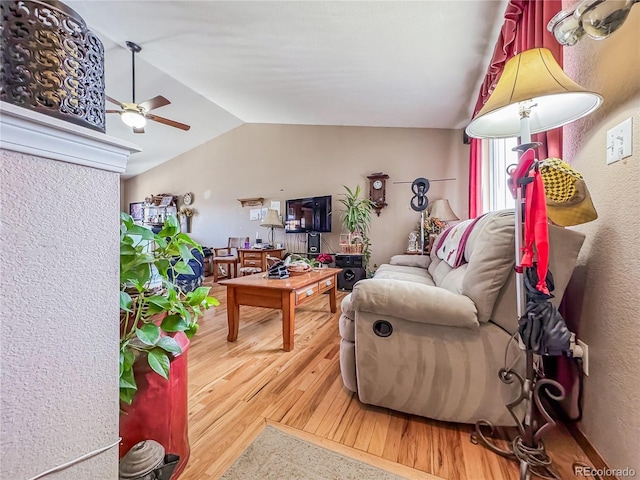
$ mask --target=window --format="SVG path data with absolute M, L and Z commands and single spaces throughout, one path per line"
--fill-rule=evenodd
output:
M 518 137 L 502 139 L 492 139 L 483 141 L 482 165 L 483 199 L 483 211 L 485 212 L 511 208 L 515 208 L 515 201 L 512 196 L 507 184 L 507 166 L 518 163 L 518 153 L 511 150 L 517 146 Z

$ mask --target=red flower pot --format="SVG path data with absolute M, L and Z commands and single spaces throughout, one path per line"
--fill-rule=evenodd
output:
M 120 415 L 120 435 L 122 439 L 119 451 L 120 459 L 138 442 L 149 439 L 155 440 L 164 446 L 166 453 L 180 455 L 180 461 L 171 478 L 173 480 L 177 479 L 186 466 L 190 455 L 190 449 L 188 437 L 188 394 L 187 355 L 190 342 L 184 333 L 179 332 L 173 337 L 181 347 L 182 353 L 173 357 L 171 361 L 169 379 L 168 381 L 151 369 L 145 356 L 134 363 L 135 378 L 138 388 L 131 405 L 121 404 L 124 413 Z

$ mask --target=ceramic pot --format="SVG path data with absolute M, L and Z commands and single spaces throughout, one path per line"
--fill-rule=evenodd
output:
M 119 452 L 121 459 L 135 444 L 148 439 L 153 439 L 162 445 L 165 451 L 179 456 L 180 460 L 171 478 L 176 479 L 186 466 L 190 453 L 188 434 L 188 394 L 187 357 L 189 345 L 189 340 L 183 332 L 177 332 L 174 338 L 181 348 L 183 353 L 174 356 L 171 361 L 169 379 L 168 381 L 151 369 L 145 357 L 137 360 L 134 366 L 138 390 L 131 405 L 121 404 L 123 412 L 120 416 L 120 435 L 122 439 Z

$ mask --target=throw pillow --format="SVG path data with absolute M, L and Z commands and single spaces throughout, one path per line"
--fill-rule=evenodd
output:
M 472 231 L 475 224 L 479 221 L 482 216 L 476 218 L 463 221 L 447 229 L 441 236 L 436 246 L 436 256 L 455 269 L 465 263 L 464 255 L 467 240 Z

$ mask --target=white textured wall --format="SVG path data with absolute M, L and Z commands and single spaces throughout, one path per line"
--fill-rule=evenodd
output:
M 640 7 L 635 7 L 623 27 L 607 39 L 598 42 L 584 37 L 576 46 L 564 49 L 564 68 L 569 75 L 586 88 L 600 93 L 604 98 L 603 106 L 593 114 L 566 127 L 564 133 L 564 158 L 583 174 L 599 215 L 599 219 L 575 228 L 586 234 L 586 241 L 582 250 L 577 271 L 565 297 L 569 300 L 572 317 L 580 319 L 580 334 L 589 346 L 590 376 L 585 378 L 584 417 L 580 427 L 612 468 L 632 467 L 640 473 L 640 286 L 640 254 L 638 250 L 640 230 Z M 611 165 L 606 164 L 606 131 L 629 117 L 633 117 L 633 156 Z
M 0 282 L 2 322 L 1 347 L 1 407 L 2 459 L 0 473 L 2 479 L 21 480 L 116 441 L 118 437 L 118 250 L 119 174 L 2 150 L 0 154 L 2 227 L 0 238 Z M 109 451 L 47 479 L 81 480 L 116 479 L 118 450 L 115 446 Z
M 421 176 L 431 179 L 456 178 L 455 182 L 433 182 L 428 195 L 429 199 L 448 198 L 453 209 L 460 218 L 466 218 L 468 209 L 468 146 L 462 143 L 462 132 L 457 130 L 246 124 L 155 168 L 125 182 L 123 193 L 125 204 L 142 200 L 150 194 L 169 193 L 181 195 L 188 191 L 195 193 L 193 206 L 198 212 L 193 221 L 192 236 L 205 246 L 225 246 L 229 236 L 248 236 L 253 239 L 258 229 L 265 239 L 269 230 L 259 227 L 259 221 L 249 221 L 249 207 L 241 208 L 238 198 L 263 197 L 267 200 L 280 200 L 284 209 L 284 200 L 317 195 L 333 195 L 334 218 L 331 233 L 322 236 L 337 252 L 341 229 L 338 198 L 344 191 L 343 184 L 353 188 L 359 183 L 368 197 L 369 190 L 367 175 L 382 171 L 391 177 L 387 182 L 387 207 L 372 220 L 371 236 L 373 253 L 371 265 L 389 261 L 390 257 L 406 250 L 408 233 L 418 224 L 419 215 L 408 207 L 412 196 L 410 183 L 396 184 L 392 182 L 410 182 Z M 285 234 L 280 229 L 276 241 L 282 242 Z

